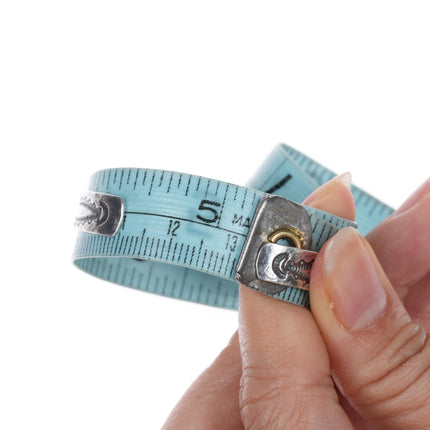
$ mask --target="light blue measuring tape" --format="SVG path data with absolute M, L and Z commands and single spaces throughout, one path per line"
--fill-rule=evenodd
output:
M 238 281 L 267 295 L 309 308 L 309 277 L 313 259 L 325 242 L 341 228 L 356 224 L 328 213 L 298 204 L 320 185 L 333 178 L 335 174 L 298 151 L 280 143 L 272 152 L 246 187 L 239 186 L 211 179 L 171 171 L 130 168 L 101 170 L 92 176 L 88 191 L 82 195 L 76 220 L 79 230 L 73 260 L 78 267 L 97 277 L 140 290 L 223 308 L 238 309 Z M 352 190 L 356 203 L 356 218 L 360 233 L 365 234 L 394 211 L 358 187 L 353 186 Z

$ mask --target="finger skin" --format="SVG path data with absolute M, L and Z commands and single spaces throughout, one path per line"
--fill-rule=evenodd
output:
M 335 215 L 353 220 L 355 219 L 355 205 L 353 196 L 350 191 L 351 183 L 351 174 L 347 172 L 334 178 L 318 188 L 303 201 L 303 205 L 325 210 Z
M 367 238 L 385 271 L 401 298 L 405 297 L 410 287 L 427 274 L 430 269 L 430 192 L 426 194 L 411 207 L 406 210 L 386 219 L 368 234 Z
M 340 406 L 330 373 L 330 365 L 326 349 L 320 334 L 310 312 L 306 309 L 268 297 L 245 287 L 240 285 L 239 304 L 239 334 L 242 359 L 242 373 L 239 397 L 241 416 L 246 429 L 315 429 L 350 429 L 352 426 L 346 414 Z M 351 193 L 345 184 L 335 178 L 307 200 L 306 205 L 317 205 L 319 209 L 325 210 L 346 218 L 354 218 L 355 208 Z
M 241 361 L 237 330 L 226 347 L 210 367 L 203 372 L 187 391 L 171 413 L 162 430 L 216 430 L 220 429 L 233 430 L 242 430 L 243 426 L 240 416 L 238 400 L 239 392 L 239 383 L 241 372 Z
M 366 419 L 383 429 L 427 429 L 430 422 L 430 343 L 424 329 L 413 322 L 384 272 L 368 242 L 357 233 L 345 229 L 329 240 L 316 258 L 312 272 L 311 301 L 312 312 L 327 346 L 333 373 L 338 387 L 354 408 Z M 353 319 L 345 313 L 345 309 L 360 308 L 360 281 L 364 292 L 377 297 L 376 291 L 382 288 L 386 298 L 385 302 L 380 300 L 381 305 L 363 308 L 364 313 Z M 335 261 L 332 254 L 335 250 L 340 257 Z M 349 287 L 356 284 L 353 292 Z M 376 275 L 368 275 L 373 270 Z M 367 265 L 370 260 L 372 266 Z
M 415 192 L 411 194 L 404 203 L 400 206 L 396 212 L 398 214 L 402 213 L 414 206 L 427 194 L 430 193 L 430 178 L 428 178 Z
M 303 308 L 268 297 L 240 285 L 240 313 L 239 322 L 240 344 L 242 356 L 242 375 L 240 383 L 240 407 L 242 419 L 246 429 L 290 429 L 299 428 L 344 429 L 352 428 L 349 420 L 339 404 L 330 374 L 329 359 L 321 337 L 309 311 Z
M 429 273 L 424 277 L 411 288 L 410 288 L 409 292 L 403 301 L 405 307 L 412 316 L 414 321 L 421 325 L 425 329 L 427 333 L 430 333 L 430 273 Z

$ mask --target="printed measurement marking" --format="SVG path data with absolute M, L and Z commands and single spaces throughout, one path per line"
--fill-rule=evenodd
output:
M 211 223 L 215 222 L 219 219 L 219 215 L 217 210 L 216 208 L 220 207 L 220 203 L 208 200 L 201 200 L 201 202 L 198 208 L 198 210 L 203 211 L 207 211 L 211 212 L 212 216 L 210 218 L 201 216 L 200 214 L 196 215 L 198 219 L 205 222 L 206 223 Z
M 185 196 L 188 196 L 189 189 L 191 180 L 191 175 L 189 175 L 189 177 L 186 189 Z
M 138 179 L 139 171 L 141 170 L 137 169 L 136 170 L 136 174 L 134 184 L 133 190 L 134 189 L 135 191 L 137 183 Z
M 247 236 L 247 234 L 228 229 L 214 225 L 184 218 L 172 216 L 173 215 L 167 215 L 152 213 L 142 212 L 130 211 L 126 211 L 123 213 L 128 214 L 141 215 L 154 216 L 155 216 L 189 222 L 209 227 L 239 235 L 245 237 Z
M 151 195 L 152 190 L 155 176 L 155 171 L 153 171 L 153 173 L 150 186 L 149 190 L 148 195 Z
M 292 179 L 292 175 L 290 174 L 288 174 L 277 183 L 267 190 L 265 192 L 269 194 L 271 194 L 273 193 L 282 187 L 289 181 Z
M 167 192 L 169 195 L 170 190 L 173 177 L 173 171 L 170 176 L 169 184 L 168 185 Z

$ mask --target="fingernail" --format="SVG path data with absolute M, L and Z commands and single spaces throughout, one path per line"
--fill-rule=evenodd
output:
M 324 286 L 330 299 L 332 308 L 339 322 L 346 328 L 352 331 L 357 331 L 370 327 L 378 321 L 385 311 L 387 300 L 386 292 L 377 269 L 376 257 L 372 254 L 366 246 L 364 240 L 354 228 L 345 228 L 338 232 L 327 245 L 324 251 Z
M 352 182 L 352 177 L 350 172 L 346 172 L 340 175 L 335 178 L 336 179 L 346 187 L 349 189 L 351 188 Z
M 324 198 L 327 194 L 328 188 L 334 185 L 340 184 L 344 186 L 349 190 L 351 187 L 351 172 L 346 172 L 342 174 L 333 178 L 329 181 L 318 188 L 312 193 L 304 200 L 303 204 L 308 205 L 313 205 L 322 197 Z

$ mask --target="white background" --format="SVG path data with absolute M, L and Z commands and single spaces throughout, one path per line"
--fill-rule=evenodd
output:
M 147 167 L 181 171 L 244 184 L 277 142 L 286 142 L 336 171 L 351 171 L 355 183 L 395 207 L 428 176 L 430 130 L 430 5 L 428 1 L 307 1 L 295 2 L 215 1 L 37 1 L 3 0 L 0 4 L 1 277 L 0 304 L 0 429 L 158 429 L 190 382 L 213 360 L 236 328 L 237 313 L 150 295 L 91 278 L 72 266 L 71 257 L 75 235 L 73 220 L 81 191 L 85 190 L 91 172 L 108 167 Z

